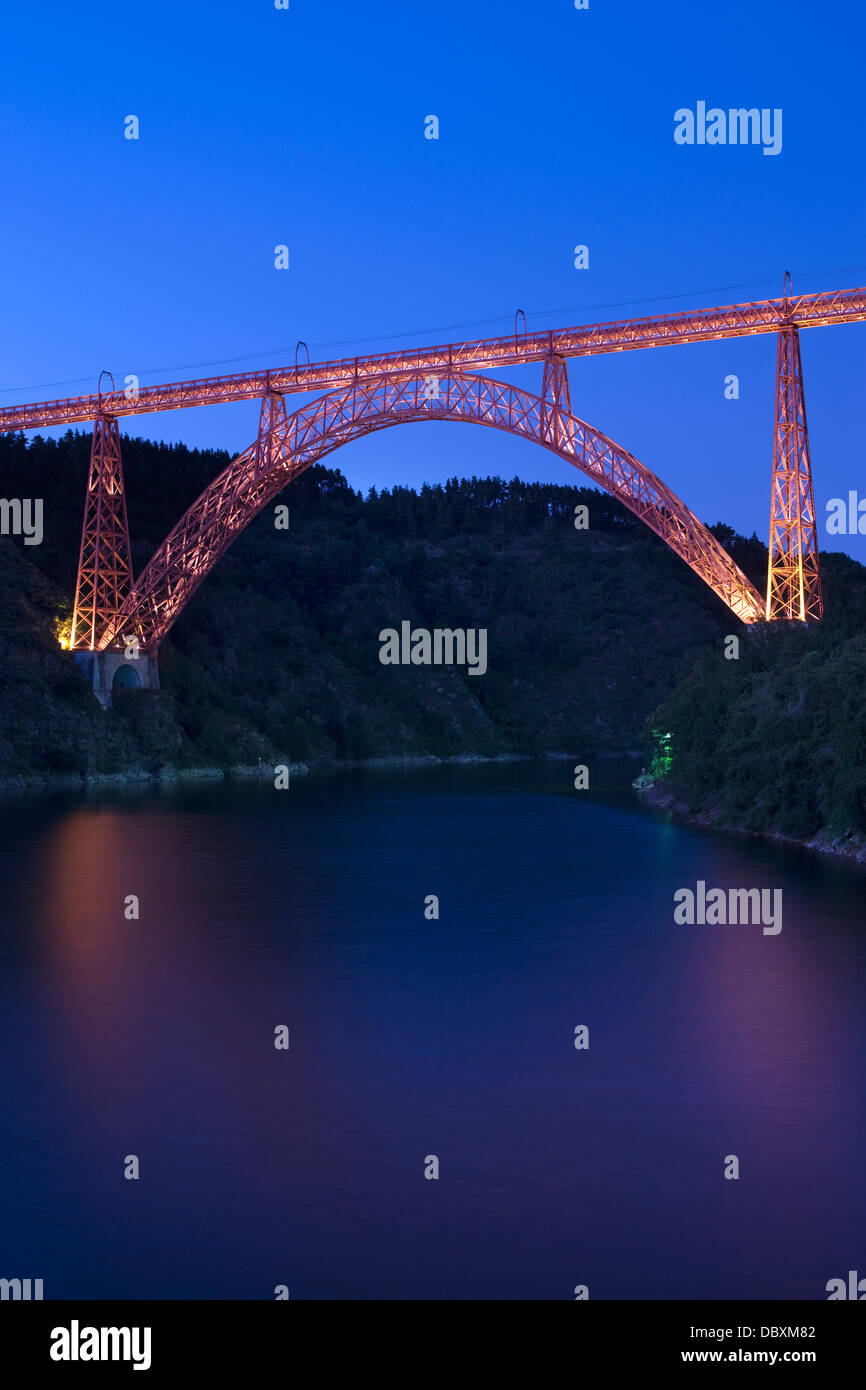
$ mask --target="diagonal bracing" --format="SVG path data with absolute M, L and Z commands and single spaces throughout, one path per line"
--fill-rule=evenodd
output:
M 270 429 L 269 467 L 262 471 L 262 436 L 219 475 L 187 511 L 145 567 L 101 645 L 108 647 L 121 631 L 135 632 L 142 650 L 154 654 L 186 603 L 237 535 L 294 477 L 344 444 L 378 430 L 404 423 L 435 420 L 468 421 L 496 428 L 543 445 L 579 469 L 622 502 L 669 545 L 699 575 L 743 622 L 751 624 L 763 618 L 763 600 L 737 565 L 686 505 L 660 480 L 624 449 L 564 408 L 562 383 L 540 398 L 511 385 L 470 374 L 442 375 L 431 391 L 429 373 L 414 378 L 359 385 L 318 398 Z

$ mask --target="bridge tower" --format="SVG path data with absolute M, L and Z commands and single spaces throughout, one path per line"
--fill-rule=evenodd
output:
M 99 702 L 109 707 L 114 688 L 159 688 L 156 657 L 138 653 L 135 645 L 128 648 L 120 633 L 104 652 L 98 649 L 103 636 L 112 629 L 132 581 L 130 546 L 117 417 L 100 411 L 94 423 L 70 644 L 76 663 L 90 681 Z
M 105 633 L 112 627 L 131 583 L 130 547 L 117 418 L 100 412 L 94 423 L 90 463 L 80 550 L 70 649 L 95 651 Z
M 823 604 L 818 555 L 817 526 L 814 503 L 798 326 L 791 323 L 780 327 L 778 334 L 770 533 L 766 614 L 766 620 L 818 621 L 822 617 Z M 791 279 L 786 274 L 786 299 Z

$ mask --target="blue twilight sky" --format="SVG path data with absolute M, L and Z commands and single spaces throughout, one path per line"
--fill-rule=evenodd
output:
M 0 119 L 1 405 L 90 391 L 102 369 L 152 382 L 291 363 L 297 339 L 307 340 L 313 358 L 505 332 L 520 306 L 535 329 L 780 295 L 786 267 L 798 292 L 866 284 L 860 3 L 768 0 L 686 5 L 594 0 L 581 12 L 571 0 L 437 0 L 294 0 L 282 11 L 270 0 L 75 4 L 48 2 L 5 9 Z M 767 536 L 775 342 L 769 337 L 574 361 L 570 366 L 573 408 L 658 472 L 703 517 Z M 331 458 L 357 488 L 441 480 L 456 473 L 580 481 L 564 464 L 525 442 L 465 425 L 425 424 L 374 434 Z M 829 498 L 866 489 L 860 407 L 866 352 L 866 324 L 803 332 L 803 353 L 818 516 Z M 760 147 L 676 145 L 673 112 L 698 103 L 783 109 L 782 153 L 765 156 Z M 241 450 L 253 437 L 258 408 L 245 404 L 141 417 L 123 428 L 150 437 Z M 828 539 L 822 542 L 866 560 L 866 537 Z M 589 245 L 590 269 L 574 270 L 573 247 Z M 290 246 L 290 270 L 274 269 L 274 246 Z M 739 375 L 740 400 L 724 400 L 724 377 Z M 124 139 L 124 117 L 139 116 L 140 140 Z M 424 139 L 425 116 L 439 116 L 440 139 Z M 540 367 L 514 377 L 537 391 Z

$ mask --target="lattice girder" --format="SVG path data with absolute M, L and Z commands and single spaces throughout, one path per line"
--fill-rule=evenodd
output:
M 141 573 L 116 620 L 115 631 L 134 630 L 144 651 L 155 652 L 187 601 L 237 535 L 293 478 L 349 441 L 397 424 L 433 420 L 469 421 L 500 429 L 543 445 L 583 471 L 595 483 L 618 498 L 683 558 L 745 624 L 763 618 L 763 600 L 743 573 L 700 521 L 661 480 L 606 436 L 561 407 L 553 422 L 549 402 L 511 385 L 470 374 L 442 374 L 435 395 L 426 388 L 428 373 L 411 378 L 359 384 L 318 398 L 274 426 L 270 433 L 270 468 L 263 472 L 261 437 L 214 480 L 180 520 Z M 102 645 L 109 645 L 114 633 L 108 632 Z
M 778 336 L 768 577 L 765 613 L 767 620 L 819 621 L 824 611 L 819 566 L 817 534 L 798 328 L 791 325 L 781 329 Z
M 130 547 L 118 425 L 116 418 L 101 413 L 94 423 L 70 646 L 74 650 L 95 650 L 103 647 L 108 633 L 116 628 L 116 620 L 131 585 Z

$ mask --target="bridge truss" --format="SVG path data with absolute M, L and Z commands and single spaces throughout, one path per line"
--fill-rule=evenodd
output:
M 0 432 L 95 422 L 71 643 L 72 649 L 93 651 L 121 645 L 125 630 L 137 633 L 144 649 L 154 653 L 188 598 L 231 541 L 263 505 L 304 468 L 354 437 L 395 424 L 424 419 L 468 419 L 535 440 L 583 470 L 644 520 L 705 580 L 743 622 L 820 619 L 823 610 L 799 336 L 801 329 L 866 321 L 866 288 L 793 297 L 787 277 L 785 298 L 642 318 L 353 357 L 260 372 L 214 377 L 10 407 L 0 411 Z M 570 412 L 567 358 L 773 333 L 778 339 L 768 578 L 764 600 L 687 507 L 632 456 Z M 133 584 L 117 421 L 125 416 L 255 398 L 262 399 L 260 431 L 255 443 L 204 491 Z M 477 374 L 484 370 L 542 362 L 544 366 L 540 398 Z M 289 417 L 285 396 L 318 391 L 327 393 Z M 435 381 L 439 396 L 425 395 Z

